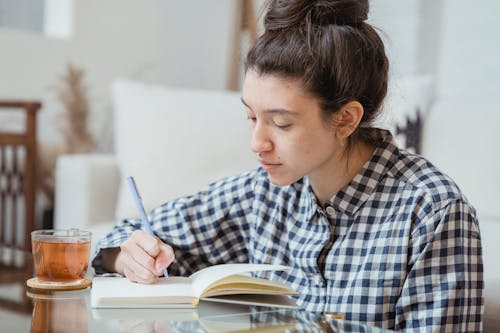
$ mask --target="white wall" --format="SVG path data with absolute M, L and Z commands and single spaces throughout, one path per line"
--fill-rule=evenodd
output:
M 500 23 L 499 18 L 500 2 L 493 0 L 477 0 L 472 2 L 464 0 L 446 0 L 443 15 L 443 23 L 442 54 L 439 65 L 439 91 L 441 96 L 448 98 L 472 98 L 491 97 L 500 98 Z M 497 108 L 498 104 L 491 106 Z
M 385 44 L 387 54 L 390 60 L 390 71 L 393 76 L 398 77 L 417 74 L 418 69 L 419 48 L 418 45 L 418 36 L 421 19 L 419 15 L 420 7 L 420 0 L 373 0 L 370 7 L 369 22 L 377 28 Z

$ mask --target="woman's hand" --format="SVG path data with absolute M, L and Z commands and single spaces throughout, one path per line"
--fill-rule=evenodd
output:
M 175 256 L 172 247 L 164 243 L 158 238 L 149 234 L 142 230 L 137 230 L 132 233 L 131 237 L 120 245 L 120 250 L 116 258 L 114 266 L 116 271 L 125 276 L 134 282 L 144 283 L 148 284 L 157 282 L 158 276 L 163 274 L 163 269 L 169 266 L 173 261 Z

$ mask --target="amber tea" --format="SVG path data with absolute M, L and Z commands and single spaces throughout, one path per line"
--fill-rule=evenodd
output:
M 88 266 L 90 247 L 91 233 L 89 232 L 76 229 L 68 230 L 39 230 L 32 232 L 32 249 L 34 260 L 35 270 L 35 274 L 40 283 L 62 283 L 66 284 L 79 283 L 84 279 Z

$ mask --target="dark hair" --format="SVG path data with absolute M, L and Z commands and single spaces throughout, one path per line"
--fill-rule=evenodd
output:
M 270 0 L 268 4 L 268 10 L 264 19 L 265 30 L 248 53 L 246 61 L 246 70 L 252 69 L 261 74 L 270 74 L 288 78 L 298 78 L 302 80 L 305 90 L 319 99 L 325 117 L 335 112 L 347 102 L 355 100 L 363 104 L 364 114 L 356 134 L 365 141 L 373 141 L 370 127 L 380 111 L 381 105 L 387 91 L 388 63 L 382 40 L 372 26 L 365 22 L 369 11 L 368 0 Z

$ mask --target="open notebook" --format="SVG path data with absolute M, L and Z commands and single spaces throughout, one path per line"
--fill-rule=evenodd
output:
M 288 296 L 294 296 L 299 294 L 289 287 L 279 282 L 247 276 L 241 274 L 260 271 L 285 271 L 291 268 L 280 265 L 256 264 L 222 264 L 205 268 L 187 277 L 176 277 L 160 278 L 156 284 L 141 284 L 132 282 L 126 278 L 112 277 L 97 277 L 93 279 L 91 294 L 91 305 L 95 308 L 162 308 L 166 307 L 177 308 L 185 308 L 196 307 L 201 299 L 208 301 L 242 304 L 292 308 L 298 307 Z

